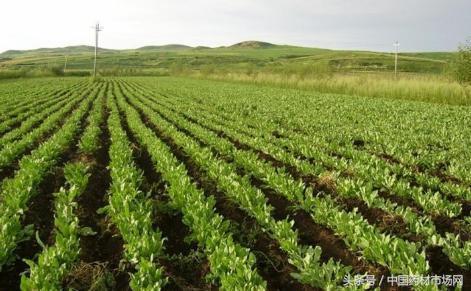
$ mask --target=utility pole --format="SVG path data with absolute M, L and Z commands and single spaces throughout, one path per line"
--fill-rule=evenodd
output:
M 395 48 L 395 77 L 397 80 L 397 72 L 398 56 L 398 49 L 400 45 L 398 41 L 397 41 L 393 44 Z
M 95 78 L 96 76 L 97 61 L 98 45 L 98 36 L 99 32 L 103 30 L 103 28 L 102 26 L 101 28 L 99 23 L 97 23 L 94 28 L 95 28 L 95 46 L 94 61 L 94 65 L 93 74 Z
M 67 65 L 68 57 L 69 56 L 65 55 L 65 60 L 63 72 L 66 73 Z

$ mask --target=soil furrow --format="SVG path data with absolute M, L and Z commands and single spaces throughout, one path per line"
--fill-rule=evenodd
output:
M 183 223 L 183 216 L 178 210 L 172 209 L 169 198 L 165 192 L 166 185 L 162 178 L 160 173 L 156 172 L 151 158 L 146 150 L 142 148 L 131 131 L 125 119 L 124 112 L 120 111 L 120 116 L 122 125 L 132 145 L 133 149 L 134 159 L 139 169 L 143 171 L 143 180 L 142 187 L 144 192 L 150 193 L 155 205 L 154 210 L 154 225 L 161 231 L 163 236 L 167 239 L 165 242 L 165 250 L 166 256 L 158 259 L 164 267 L 166 274 L 170 279 L 169 284 L 164 288 L 167 290 L 216 290 L 217 287 L 205 281 L 205 277 L 209 271 L 209 263 L 198 248 L 197 244 L 193 241 L 189 241 L 189 237 L 191 233 L 190 229 Z
M 219 201 L 216 208 L 221 212 L 220 208 L 227 207 L 226 205 L 230 205 L 224 197 L 224 194 L 217 191 L 217 186 L 213 184 L 202 176 L 200 170 L 185 153 L 183 153 L 179 147 L 173 143 L 171 139 L 167 137 L 157 128 L 151 123 L 147 119 L 143 113 L 137 108 L 146 125 L 150 128 L 173 149 L 174 153 L 180 161 L 183 161 L 189 171 L 189 174 L 195 182 L 196 181 L 198 186 L 203 188 L 205 192 L 214 194 Z M 326 261 L 331 257 L 343 261 L 345 264 L 353 266 L 354 270 L 360 272 L 364 272 L 369 271 L 370 274 L 384 274 L 387 272 L 379 267 L 373 267 L 358 257 L 349 252 L 342 240 L 335 237 L 330 230 L 325 231 L 330 231 L 331 235 L 330 238 L 340 242 L 343 246 L 337 245 L 336 254 L 333 250 L 328 256 L 326 252 L 324 252 L 323 260 Z M 325 240 L 322 238 L 318 238 L 319 242 L 313 239 L 307 245 L 320 245 L 319 241 L 323 241 L 325 246 L 332 246 L 332 241 Z M 287 260 L 287 256 L 280 252 L 274 257 L 283 257 Z M 287 217 L 283 215 L 277 216 L 276 211 L 274 215 L 275 218 L 282 219 Z M 243 220 L 244 215 L 243 215 L 235 217 L 237 222 Z M 208 146 L 199 140 L 195 140 L 203 147 Z M 271 246 L 278 246 L 276 242 L 272 240 Z M 188 135 L 189 132 L 179 128 L 179 130 Z M 284 260 L 283 266 L 288 266 L 287 261 Z M 278 197 L 279 195 L 274 194 L 270 198 Z M 310 218 L 308 218 L 311 222 L 310 228 L 314 224 Z M 270 270 L 272 274 L 278 272 L 275 270 Z M 304 230 L 308 231 L 310 227 L 306 227 Z M 324 227 L 318 226 L 318 230 Z M 230 212 L 226 213 L 226 215 L 230 215 Z M 303 237 L 302 232 L 299 237 Z M 316 233 L 308 232 L 314 235 Z M 270 251 L 270 249 L 266 249 L 265 251 Z M 246 214 L 244 219 L 247 219 Z M 274 201 L 273 198 L 270 203 Z M 307 240 L 303 242 L 308 242 Z
M 266 280 L 271 290 L 288 290 L 282 288 L 289 288 L 293 287 L 297 290 L 309 290 L 312 288 L 297 282 L 289 275 L 296 270 L 288 262 L 286 255 L 280 251 L 278 243 L 259 230 L 254 235 L 246 232 L 235 237 L 236 241 L 247 247 L 250 247 L 257 259 L 257 269 L 262 277 Z M 167 144 L 176 158 L 184 164 L 188 171 L 189 176 L 198 187 L 203 190 L 206 195 L 212 195 L 217 199 L 216 212 L 222 215 L 231 222 L 234 230 L 239 230 L 244 228 L 250 228 L 259 227 L 255 220 L 242 211 L 226 198 L 224 194 L 219 191 L 214 183 L 208 180 L 203 176 L 201 171 L 179 146 L 175 144 L 173 140 L 164 134 L 147 119 L 138 108 L 135 108 L 139 113 L 144 123 L 153 130 L 157 137 Z M 240 237 L 250 237 L 256 235 L 255 242 L 249 244 L 245 242 Z M 243 227 L 238 223 L 244 220 Z M 282 269 L 278 269 L 281 265 Z
M 21 152 L 9 165 L 2 168 L 0 168 L 0 181 L 3 181 L 5 179 L 11 178 L 18 169 L 21 158 L 28 155 L 39 146 L 44 142 L 54 135 L 57 131 L 61 129 L 68 119 L 66 118 L 61 118 L 56 124 L 53 129 L 48 131 L 41 136 L 38 140 L 34 141 L 32 145 L 28 146 L 25 151 Z M 74 108 L 75 107 L 73 107 L 65 113 L 65 117 L 69 115 L 73 112 Z M 85 97 L 80 100 L 77 104 L 79 104 L 85 100 Z
M 19 290 L 21 274 L 30 268 L 22 259 L 35 260 L 42 250 L 40 243 L 36 240 L 39 238 L 41 242 L 47 246 L 54 244 L 54 193 L 58 192 L 65 182 L 63 168 L 66 163 L 74 158 L 77 154 L 77 144 L 84 129 L 82 125 L 75 136 L 68 149 L 57 160 L 57 166 L 53 167 L 38 186 L 38 190 L 34 197 L 30 200 L 28 208 L 23 216 L 22 226 L 30 225 L 34 225 L 36 235 L 20 243 L 14 253 L 20 258 L 15 261 L 12 266 L 6 268 L 6 270 L 0 273 L 0 288 L 6 288 L 1 290 Z M 90 111 L 90 104 L 87 113 L 82 117 L 81 122 L 83 125 Z
M 261 160 L 269 163 L 276 168 L 285 168 L 294 179 L 302 179 L 306 186 L 312 186 L 314 190 L 324 191 L 337 197 L 337 201 L 344 210 L 351 211 L 356 207 L 361 215 L 370 223 L 377 226 L 386 233 L 390 233 L 411 241 L 419 241 L 424 238 L 408 233 L 405 223 L 401 217 L 386 212 L 378 208 L 370 208 L 361 200 L 354 198 L 344 198 L 335 193 L 335 187 L 324 187 L 326 183 L 319 182 L 318 177 L 302 175 L 294 166 L 282 162 L 260 150 L 256 149 L 229 136 L 224 131 L 217 131 L 194 121 L 194 123 L 201 126 L 207 130 L 216 134 L 220 137 L 226 139 L 234 145 L 234 147 L 240 150 L 255 152 Z M 198 141 L 203 146 L 207 147 L 209 146 L 191 132 L 179 126 L 161 114 L 160 115 L 165 119 L 187 135 Z M 213 154 L 220 156 L 220 153 L 212 149 Z M 182 114 L 185 118 L 187 114 Z
M 89 227 L 97 234 L 89 236 L 81 236 L 80 241 L 81 252 L 80 253 L 80 260 L 70 272 L 64 282 L 64 287 L 71 288 L 78 290 L 87 290 L 93 285 L 105 288 L 116 288 L 119 290 L 127 290 L 129 283 L 129 276 L 126 271 L 120 268 L 120 261 L 122 257 L 123 249 L 123 242 L 116 229 L 107 219 L 106 214 L 97 211 L 108 204 L 107 194 L 111 181 L 110 173 L 107 167 L 110 161 L 109 156 L 110 137 L 107 123 L 109 112 L 104 101 L 103 117 L 103 121 L 100 126 L 101 132 L 99 139 L 100 146 L 93 156 L 83 154 L 78 158 L 91 166 L 91 173 L 87 187 L 83 194 L 77 199 L 78 205 L 78 209 L 77 213 L 81 227 Z

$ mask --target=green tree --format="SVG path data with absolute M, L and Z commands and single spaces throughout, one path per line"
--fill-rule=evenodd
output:
M 456 60 L 454 64 L 454 73 L 457 80 L 462 83 L 471 83 L 471 39 L 468 39 L 465 43 L 459 46 Z

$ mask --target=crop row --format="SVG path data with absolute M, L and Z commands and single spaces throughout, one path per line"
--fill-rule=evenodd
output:
M 212 275 L 217 278 L 222 288 L 229 290 L 262 290 L 266 288 L 266 284 L 254 269 L 255 257 L 248 250 L 234 243 L 232 237 L 227 231 L 227 225 L 222 216 L 218 215 L 213 212 L 215 201 L 211 198 L 206 198 L 202 192 L 190 181 L 185 168 L 171 153 L 169 148 L 160 140 L 156 136 L 149 128 L 144 125 L 136 111 L 122 102 L 122 96 L 118 93 L 121 108 L 126 114 L 126 118 L 130 127 L 140 142 L 149 152 L 157 171 L 161 172 L 163 177 L 168 183 L 167 192 L 172 200 L 172 205 L 183 213 L 183 220 L 191 229 L 198 242 L 204 249 L 210 263 Z
M 95 96 L 100 88 L 99 87 L 80 93 L 77 92 L 77 96 L 60 109 L 47 117 L 43 121 L 38 127 L 24 134 L 19 140 L 10 142 L 4 145 L 4 146 L 0 151 L 0 168 L 3 168 L 9 165 L 17 158 L 29 148 L 30 148 L 48 133 L 52 132 L 60 126 L 65 116 L 71 112 L 87 95 L 91 96 Z
M 45 97 L 40 98 L 31 100 L 26 106 L 20 107 L 16 107 L 12 110 L 7 112 L 5 115 L 6 120 L 2 121 L 0 124 L 0 133 L 4 133 L 14 129 L 20 122 L 22 127 L 24 127 L 23 124 L 27 119 L 28 124 L 32 124 L 30 120 L 30 116 L 48 109 L 48 108 L 70 96 L 75 90 L 81 91 L 84 87 L 83 83 L 76 86 L 72 86 L 71 88 L 55 91 L 50 92 L 50 88 L 44 93 Z
M 118 110 L 114 98 L 108 98 L 108 106 L 110 110 L 110 115 L 108 119 L 108 125 L 111 138 L 111 143 L 109 151 L 110 159 L 110 172 L 112 181 L 109 198 L 109 204 L 105 209 L 112 222 L 116 225 L 124 242 L 124 259 L 135 267 L 137 272 L 131 275 L 130 287 L 134 290 L 158 290 L 164 286 L 168 280 L 165 276 L 162 268 L 157 261 L 164 251 L 164 241 L 160 231 L 152 228 L 152 203 L 139 188 L 142 180 L 142 174 L 136 167 L 133 161 L 132 149 L 125 133 L 121 126 Z
M 61 290 L 61 285 L 64 278 L 70 271 L 72 267 L 76 262 L 80 253 L 80 235 L 93 235 L 93 231 L 89 228 L 84 228 L 79 225 L 79 219 L 77 215 L 78 206 L 77 199 L 86 189 L 90 175 L 89 166 L 85 162 L 79 161 L 74 161 L 65 165 L 64 170 L 64 174 L 66 181 L 66 186 L 61 188 L 59 192 L 54 195 L 55 199 L 55 210 L 54 229 L 55 235 L 54 244 L 50 246 L 46 246 L 41 243 L 43 249 L 36 262 L 27 260 L 30 269 L 29 276 L 23 275 L 21 280 L 21 290 Z M 85 130 L 80 139 L 79 145 L 93 145 L 98 143 L 99 136 L 94 133 L 100 130 L 99 126 L 103 120 L 103 108 L 104 94 L 105 90 L 101 90 L 93 103 L 91 111 L 87 119 L 87 124 Z M 90 155 L 94 154 L 98 148 L 86 147 L 86 153 Z M 80 154 L 76 159 L 80 161 Z
M 387 200 L 377 196 L 370 188 L 366 187 L 357 179 L 353 180 L 339 176 L 335 179 L 337 186 L 337 193 L 347 198 L 354 197 L 363 200 L 371 207 L 377 207 L 391 213 L 398 215 L 403 218 L 409 225 L 410 230 L 416 234 L 423 235 L 427 240 L 427 245 L 431 246 L 435 245 L 439 245 L 444 247 L 451 260 L 462 267 L 466 267 L 469 261 L 470 242 L 466 242 L 462 245 L 457 237 L 450 234 L 443 237 L 438 234 L 432 221 L 427 217 L 417 215 L 409 208 L 396 205 Z M 284 162 L 289 166 L 296 167 L 299 172 L 306 176 L 313 175 L 321 175 L 328 170 L 322 167 L 316 167 L 305 161 L 297 159 L 282 149 L 271 144 L 265 140 L 242 134 L 240 132 L 243 127 L 225 122 L 221 125 L 217 124 L 222 122 L 215 119 L 210 114 L 206 114 L 194 104 L 188 106 L 181 102 L 178 104 L 175 102 L 170 105 L 163 103 L 161 98 L 159 101 L 159 110 L 161 111 L 166 107 L 176 110 L 183 111 L 191 119 L 196 120 L 208 128 L 212 128 L 214 132 L 223 132 L 233 138 L 249 145 L 255 149 L 271 155 L 277 159 Z M 226 142 L 226 146 L 222 147 L 222 151 L 230 151 L 230 144 Z M 291 191 L 293 193 L 304 193 L 302 187 Z M 218 141 L 214 133 L 210 141 Z M 255 174 L 257 168 L 255 165 L 251 169 Z M 268 165 L 264 166 L 269 170 Z M 194 129 L 189 130 L 194 133 Z
M 56 99 L 51 100 L 45 103 L 41 106 L 38 106 L 36 110 L 31 110 L 25 113 L 28 117 L 27 119 L 21 121 L 21 125 L 14 129 L 9 130 L 8 132 L 4 133 L 0 139 L 0 148 L 3 148 L 4 145 L 15 140 L 19 138 L 23 135 L 27 133 L 38 124 L 42 123 L 45 118 L 62 108 L 70 102 L 69 98 L 74 95 L 73 90 L 63 96 Z
M 3 182 L 2 189 L 0 196 L 2 200 L 0 207 L 0 223 L 2 227 L 0 230 L 0 270 L 7 264 L 14 259 L 13 253 L 18 243 L 30 237 L 33 226 L 22 226 L 22 217 L 27 209 L 29 200 L 36 194 L 37 188 L 45 176 L 52 167 L 57 164 L 59 157 L 63 154 L 71 147 L 74 140 L 81 127 L 82 120 L 87 113 L 95 96 L 90 94 L 71 115 L 60 129 L 50 138 L 36 149 L 32 151 L 30 155 L 24 156 L 19 163 L 19 170 L 15 173 L 14 177 L 8 179 Z
M 301 282 L 328 289 L 334 289 L 350 269 L 331 259 L 325 263 L 320 262 L 321 251 L 320 247 L 300 246 L 297 232 L 293 230 L 293 221 L 285 220 L 277 220 L 272 217 L 273 207 L 267 203 L 267 199 L 260 190 L 253 187 L 247 177 L 242 177 L 237 174 L 234 165 L 225 162 L 214 157 L 210 149 L 201 147 L 194 140 L 178 131 L 174 126 L 165 122 L 147 108 L 140 104 L 139 109 L 143 111 L 151 123 L 158 128 L 196 162 L 204 174 L 216 182 L 219 189 L 235 202 L 251 216 L 255 218 L 265 231 L 278 242 L 283 251 L 287 253 L 291 264 L 297 268 L 299 272 L 296 276 Z
M 86 230 L 80 228 L 79 221 L 75 213 L 77 208 L 76 198 L 83 193 L 87 185 L 89 176 L 86 165 L 82 163 L 71 163 L 64 166 L 64 173 L 67 183 L 67 187 L 62 187 L 59 192 L 55 194 L 55 217 L 54 221 L 55 229 L 55 243 L 51 246 L 45 246 L 42 242 L 43 250 L 36 261 L 25 260 L 29 266 L 29 276 L 23 275 L 20 286 L 22 290 L 61 290 L 61 284 L 64 277 L 70 270 L 71 267 L 78 257 L 80 253 L 80 247 L 79 238 L 80 234 L 85 234 Z
M 59 97 L 69 92 L 76 90 L 85 85 L 85 82 L 73 82 L 72 84 L 68 83 L 63 85 L 60 89 L 53 85 L 49 84 L 41 86 L 33 86 L 30 92 L 22 94 L 20 90 L 12 90 L 8 93 L 2 96 L 9 101 L 8 104 L 3 103 L 1 110 L 2 114 L 0 120 L 2 123 L 6 122 L 10 122 L 10 119 L 14 119 L 20 114 L 24 114 L 29 111 L 36 109 L 40 105 L 47 101 L 49 101 Z M 21 94 L 22 96 L 17 96 Z
M 468 122 L 467 109 L 424 107 L 419 104 L 390 103 L 380 100 L 369 103 L 361 99 L 308 93 L 299 91 L 174 78 L 127 78 L 88 83 L 77 79 L 55 84 L 42 80 L 29 80 L 31 91 L 12 84 L 0 84 L 1 111 L 9 116 L 0 120 L 0 165 L 2 180 L 0 199 L 0 278 L 7 273 L 23 247 L 32 243 L 33 230 L 42 224 L 26 225 L 26 218 L 35 206 L 37 194 L 47 190 L 44 184 L 54 169 L 64 168 L 65 184 L 56 185 L 43 199 L 53 199 L 48 241 L 43 244 L 37 231 L 36 238 L 42 249 L 37 256 L 22 257 L 30 269 L 21 274 L 21 290 L 61 290 L 76 268 L 92 262 L 90 247 L 108 245 L 108 234 L 119 246 L 112 258 L 99 256 L 106 269 L 108 260 L 114 260 L 111 274 L 126 272 L 132 290 L 159 290 L 179 283 L 180 254 L 174 257 L 174 243 L 187 242 L 186 247 L 204 257 L 203 272 L 207 283 L 225 290 L 267 290 L 279 283 L 330 290 L 369 288 L 368 284 L 343 286 L 345 276 L 403 274 L 420 276 L 447 273 L 469 275 L 471 256 L 469 201 L 471 197 L 468 179 L 462 176 L 469 164 L 456 158 L 465 151 L 462 144 L 471 131 L 452 122 Z M 167 229 L 167 211 L 178 218 L 179 232 Z M 421 109 L 430 121 L 430 132 L 424 124 L 415 125 Z M 413 286 L 418 290 L 438 290 L 439 286 Z M 268 273 L 267 262 L 278 274 Z M 12 100 L 15 92 L 23 97 Z M 267 248 L 259 246 L 268 239 Z M 441 129 L 439 119 L 446 121 Z
M 228 85 L 214 82 L 192 81 L 173 79 L 159 82 L 158 91 L 191 99 L 224 112 L 228 108 L 227 114 L 241 120 L 255 118 L 264 121 L 256 123 L 244 120 L 253 127 L 269 125 L 283 133 L 284 129 L 307 135 L 315 141 L 319 139 L 335 143 L 347 149 L 354 143 L 368 150 L 376 149 L 378 153 L 389 154 L 404 162 L 409 158 L 424 159 L 424 165 L 427 159 L 434 159 L 435 167 L 441 163 L 447 166 L 444 172 L 453 176 L 453 171 L 457 171 L 461 180 L 469 179 L 470 157 L 465 145 L 470 132 L 465 125 L 470 123 L 468 108 L 433 106 L 417 103 L 382 101 L 371 102 L 355 97 L 328 95 L 311 94 L 297 90 L 283 90 L 264 88 L 260 90 L 253 86 Z M 403 148 L 396 154 L 395 149 Z M 185 86 L 180 86 L 180 82 Z
M 312 197 L 313 190 L 305 187 L 302 182 L 293 180 L 288 174 L 276 170 L 269 164 L 259 160 L 255 154 L 236 149 L 230 142 L 219 138 L 216 134 L 206 131 L 197 125 L 193 125 L 174 115 L 169 117 L 170 112 L 166 111 L 165 115 L 178 125 L 184 128 L 202 140 L 209 146 L 217 149 L 219 153 L 232 159 L 237 166 L 241 167 L 264 182 L 278 193 L 284 196 L 289 200 L 297 203 L 300 207 L 309 211 L 315 221 L 326 225 L 332 228 L 342 235 L 346 241 L 354 250 L 360 249 L 365 257 L 385 265 L 395 272 L 405 272 L 410 269 L 413 273 L 423 273 L 428 272 L 424 254 L 417 256 L 417 247 L 394 237 L 382 235 L 357 214 L 340 211 L 328 197 Z M 146 101 L 145 106 L 162 112 L 162 109 Z M 356 229 L 351 229 L 348 222 L 353 222 L 357 225 Z M 365 247 L 365 241 L 369 242 Z

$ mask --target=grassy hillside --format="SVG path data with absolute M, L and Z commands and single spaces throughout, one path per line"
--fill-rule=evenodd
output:
M 131 50 L 118 50 L 100 49 L 99 60 L 99 74 L 106 76 L 150 75 L 155 76 L 186 76 L 197 78 L 252 83 L 268 86 L 299 88 L 321 92 L 415 100 L 463 105 L 471 104 L 471 88 L 457 83 L 448 76 L 449 64 L 454 58 L 454 52 L 429 52 L 403 53 L 399 55 L 398 78 L 394 78 L 394 54 L 380 52 L 336 50 L 280 45 L 255 41 L 247 41 L 224 47 L 211 48 L 205 47 L 193 47 L 176 44 L 157 46 L 147 46 Z M 93 48 L 86 45 L 53 49 L 40 49 L 28 51 L 10 51 L 0 54 L 0 79 L 34 76 L 79 75 L 88 77 L 93 67 Z M 68 66 L 64 72 L 65 60 Z
M 9 50 L 4 52 L 0 54 L 0 58 L 3 57 L 16 58 L 20 58 L 29 56 L 29 57 L 33 56 L 38 58 L 50 56 L 54 56 L 75 54 L 84 54 L 93 53 L 95 48 L 92 46 L 80 45 L 78 46 L 71 46 L 60 48 L 42 48 L 30 50 Z M 106 49 L 100 48 L 101 51 L 109 53 L 112 52 L 117 52 L 116 50 Z
M 227 47 L 210 48 L 204 47 L 192 47 L 176 44 L 157 46 L 147 46 L 132 50 L 118 50 L 100 49 L 99 67 L 105 72 L 108 70 L 121 71 L 128 75 L 131 71 L 143 73 L 168 73 L 172 71 L 191 70 L 195 71 L 214 70 L 222 69 L 233 72 L 249 72 L 254 70 L 271 71 L 278 71 L 282 70 L 304 72 L 308 66 L 316 71 L 357 72 L 385 72 L 393 70 L 393 58 L 392 54 L 362 51 L 342 51 L 271 44 L 266 42 L 246 41 Z M 74 46 L 70 47 L 51 49 L 39 49 L 27 51 L 8 51 L 0 54 L 0 70 L 6 70 L 35 69 L 47 67 L 63 67 L 67 55 L 67 68 L 71 71 L 84 71 L 92 69 L 93 47 L 87 46 Z M 452 53 L 406 53 L 399 56 L 399 70 L 403 72 L 426 73 L 441 73 L 446 69 L 447 63 L 452 57 Z

